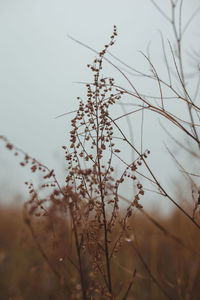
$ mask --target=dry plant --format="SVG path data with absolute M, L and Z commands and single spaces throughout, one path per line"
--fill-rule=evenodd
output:
M 117 261 L 120 252 L 124 253 L 124 244 L 132 246 L 131 254 L 136 253 L 146 273 L 156 286 L 159 292 L 154 299 L 166 299 L 192 299 L 189 294 L 188 298 L 182 296 L 183 283 L 178 281 L 182 275 L 178 274 L 177 278 L 168 280 L 162 276 L 147 263 L 142 252 L 138 233 L 135 229 L 133 215 L 138 211 L 153 225 L 157 228 L 164 238 L 180 247 L 189 256 L 193 255 L 199 264 L 200 251 L 198 247 L 194 248 L 180 236 L 166 227 L 148 213 L 140 203 L 140 199 L 148 189 L 149 184 L 153 187 L 153 191 L 173 203 L 180 213 L 184 216 L 189 228 L 194 227 L 195 234 L 199 234 L 200 225 L 198 218 L 198 199 L 194 199 L 192 213 L 175 199 L 170 194 L 160 183 L 159 178 L 148 164 L 149 149 L 142 151 L 137 148 L 117 121 L 140 112 L 151 111 L 165 118 L 181 131 L 192 142 L 197 145 L 197 150 L 189 149 L 174 137 L 176 144 L 188 152 L 194 159 L 199 157 L 198 153 L 200 146 L 198 127 L 200 106 L 194 102 L 198 96 L 200 72 L 197 63 L 198 77 L 196 88 L 193 97 L 188 89 L 188 84 L 183 65 L 182 39 L 194 16 L 182 27 L 182 13 L 183 1 L 171 1 L 171 18 L 153 1 L 154 5 L 172 27 L 176 42 L 175 49 L 169 41 L 168 46 L 171 59 L 168 55 L 163 36 L 161 36 L 163 54 L 168 80 L 162 79 L 150 56 L 143 54 L 150 67 L 150 73 L 143 73 L 129 66 L 111 54 L 109 50 L 115 42 L 117 32 L 116 25 L 109 41 L 100 53 L 81 42 L 71 38 L 96 53 L 96 57 L 93 63 L 88 65 L 93 74 L 93 83 L 86 83 L 87 93 L 87 99 L 77 98 L 79 105 L 71 121 L 70 144 L 63 147 L 67 164 L 67 174 L 64 187 L 60 185 L 53 170 L 31 157 L 22 150 L 16 147 L 3 136 L 0 137 L 5 143 L 7 148 L 17 155 L 23 155 L 21 166 L 30 166 L 32 172 L 38 171 L 43 172 L 44 183 L 38 188 L 34 187 L 33 183 L 26 182 L 31 198 L 24 204 L 24 220 L 30 231 L 37 247 L 48 265 L 58 279 L 67 299 L 134 299 L 134 283 L 140 276 L 134 263 L 128 279 L 118 281 L 116 273 L 127 268 Z M 141 94 L 131 80 L 131 74 L 157 82 L 159 94 L 155 96 Z M 112 108 L 116 103 L 122 101 L 126 96 L 136 100 L 137 108 L 116 118 L 112 116 Z M 115 84 L 114 78 L 105 77 L 102 72 L 104 62 L 111 64 L 126 80 L 130 86 L 130 90 Z M 167 109 L 167 93 L 171 94 L 174 101 L 184 105 L 190 119 L 184 119 Z M 168 149 L 171 156 L 190 182 L 192 194 L 198 193 L 198 187 L 193 178 L 196 174 L 189 174 L 172 152 Z M 135 189 L 131 200 L 121 195 L 121 188 L 126 181 L 133 182 Z M 130 147 L 136 157 L 134 161 L 126 162 L 121 152 L 124 146 Z M 114 63 L 105 55 L 109 55 L 126 67 L 129 75 Z M 60 265 L 64 261 L 72 274 L 71 278 Z M 118 159 L 121 173 L 115 171 L 115 164 Z M 42 197 L 42 190 L 50 189 L 49 195 Z M 126 204 L 126 208 L 120 207 L 122 199 Z M 68 246 L 64 247 L 63 239 L 67 239 Z M 169 284 L 173 279 L 178 282 Z M 178 10 L 178 18 L 175 17 Z M 64 230 L 65 225 L 68 229 Z

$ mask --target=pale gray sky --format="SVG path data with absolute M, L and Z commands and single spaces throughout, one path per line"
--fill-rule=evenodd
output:
M 119 35 L 112 51 L 115 55 L 129 64 L 143 70 L 148 67 L 138 50 L 146 51 L 149 40 L 152 44 L 152 53 L 158 64 L 162 61 L 161 48 L 158 29 L 163 31 L 166 39 L 172 39 L 172 33 L 168 30 L 169 25 L 158 12 L 149 0 L 104 0 L 100 1 L 92 0 L 17 0 L 0 0 L 0 7 L 0 134 L 6 135 L 12 142 L 46 164 L 51 168 L 55 168 L 60 177 L 63 173 L 62 161 L 63 162 L 61 146 L 66 143 L 66 133 L 69 129 L 69 118 L 54 119 L 58 115 L 76 108 L 76 97 L 84 94 L 85 88 L 72 82 L 77 81 L 87 81 L 90 75 L 86 65 L 92 61 L 95 55 L 88 50 L 75 43 L 67 37 L 68 33 L 99 51 L 108 40 L 114 24 L 117 25 Z M 16 159 L 2 147 L 2 142 L 0 148 L 0 162 L 1 166 L 0 173 L 3 195 L 11 191 L 15 192 L 24 190 L 24 180 L 32 176 L 29 171 L 25 171 L 19 167 Z M 163 167 L 168 175 L 173 163 L 165 164 L 164 146 L 160 144 L 162 138 L 156 115 L 151 122 L 151 127 L 147 126 L 146 139 L 147 146 L 152 150 L 152 164 L 157 164 L 156 170 L 160 168 L 160 163 L 163 162 Z M 199 15 L 191 26 L 189 35 L 185 37 L 191 46 L 195 46 L 199 38 Z M 197 6 L 199 1 L 191 0 L 185 0 L 183 17 L 187 20 Z M 170 13 L 168 1 L 157 1 L 166 13 Z M 109 67 L 105 70 L 109 72 L 124 82 L 116 72 Z M 152 87 L 145 83 L 150 92 Z M 166 176 L 163 171 L 162 180 Z

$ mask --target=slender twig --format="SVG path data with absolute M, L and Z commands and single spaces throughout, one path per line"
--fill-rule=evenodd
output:
M 76 222 L 74 217 L 73 208 L 73 202 L 71 202 L 69 206 L 70 206 L 70 211 L 72 220 L 74 236 L 75 238 L 75 242 L 77 254 L 78 258 L 80 279 L 81 279 L 82 295 L 84 300 L 87 300 L 88 298 L 86 294 L 85 280 L 83 267 L 81 255 L 81 251 L 79 243 L 77 228 Z
M 49 259 L 39 242 L 37 236 L 31 223 L 31 220 L 24 215 L 25 224 L 27 225 L 30 231 L 36 245 L 43 258 L 46 262 L 49 267 L 55 275 L 59 280 L 60 281 L 61 281 L 62 277 L 59 273 L 54 267 L 52 263 L 51 263 Z M 68 291 L 69 293 L 71 289 L 70 288 L 66 282 L 64 282 L 64 285 Z
M 137 254 L 145 269 L 149 275 L 152 280 L 158 288 L 168 299 L 173 300 L 170 295 L 166 292 L 160 284 L 158 280 L 156 278 L 152 273 L 148 265 L 145 261 L 142 255 L 140 250 L 139 249 L 137 240 L 135 235 L 134 233 L 135 239 L 135 241 L 131 243 L 131 244 L 133 248 Z
M 196 15 L 198 14 L 200 10 L 200 5 L 193 13 L 185 25 L 182 30 L 182 37 L 186 31 Z
M 161 6 L 157 6 L 159 5 L 153 0 L 151 0 L 152 3 L 161 14 L 167 21 L 171 23 L 171 20 L 160 7 Z
M 130 146 L 141 158 L 141 159 L 144 163 L 147 169 L 156 183 L 158 188 L 162 191 L 164 196 L 168 198 L 185 216 L 199 229 L 200 229 L 200 225 L 182 208 L 166 191 L 160 184 L 149 166 L 148 165 L 146 161 L 140 153 L 135 147 L 135 146 L 131 144 L 129 140 L 127 139 L 125 135 L 121 129 L 116 123 L 116 122 L 111 119 L 115 125 L 116 127 L 122 135 L 124 139 Z
M 128 288 L 123 298 L 123 300 L 126 300 L 129 294 L 131 289 L 134 282 L 135 276 L 136 278 L 136 274 L 137 272 L 135 268 L 132 275 L 131 282 L 129 284 Z

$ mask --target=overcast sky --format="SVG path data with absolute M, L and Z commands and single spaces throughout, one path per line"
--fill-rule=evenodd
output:
M 153 55 L 157 58 L 157 62 L 162 61 L 161 48 L 158 29 L 164 32 L 165 40 L 173 38 L 169 26 L 149 0 L 104 0 L 100 1 L 92 0 L 79 1 L 75 0 L 0 0 L 0 134 L 7 136 L 12 142 L 52 168 L 56 168 L 59 177 L 64 170 L 61 146 L 66 143 L 66 133 L 69 129 L 69 117 L 54 119 L 58 115 L 75 109 L 77 104 L 76 97 L 84 94 L 85 90 L 83 86 L 73 83 L 77 81 L 87 81 L 90 75 L 86 65 L 91 62 L 95 56 L 92 52 L 69 39 L 66 35 L 70 35 L 100 51 L 108 40 L 114 25 L 117 25 L 119 35 L 112 53 L 132 66 L 144 70 L 148 67 L 138 50 L 146 51 L 147 44 L 151 41 Z M 0 143 L 0 174 L 3 198 L 7 193 L 24 191 L 24 179 L 31 178 L 31 174 L 18 166 L 17 161 L 4 149 Z M 147 131 L 147 143 L 152 152 L 152 164 L 157 162 L 159 167 L 162 160 L 167 175 L 161 174 L 162 179 L 169 174 L 172 164 L 169 160 L 166 165 L 164 155 L 164 148 L 162 144 L 162 131 L 159 127 L 157 118 L 155 117 Z M 199 15 L 190 28 L 190 32 L 186 37 L 188 46 L 195 46 L 199 41 Z M 184 0 L 183 18 L 188 19 L 192 13 L 198 6 L 198 0 Z M 162 4 L 162 8 L 166 13 L 170 13 L 168 1 L 156 1 Z M 108 71 L 115 76 L 116 71 L 108 67 Z M 120 80 L 120 76 L 116 73 L 116 77 Z M 160 138 L 154 138 L 157 133 Z

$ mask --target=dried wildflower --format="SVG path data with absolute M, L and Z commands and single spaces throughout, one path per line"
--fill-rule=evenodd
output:
M 6 146 L 7 149 L 12 150 L 13 149 L 13 145 L 9 143 L 7 143 Z

